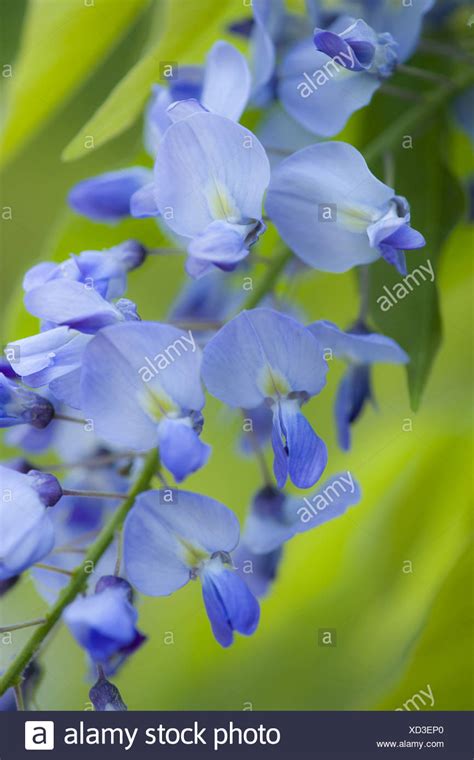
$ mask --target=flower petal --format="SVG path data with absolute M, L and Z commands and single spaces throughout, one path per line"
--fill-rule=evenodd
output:
M 137 166 L 107 173 L 84 180 L 75 185 L 68 195 L 69 204 L 74 211 L 96 221 L 107 222 L 114 222 L 130 215 L 130 200 L 133 194 L 141 187 L 149 182 L 152 177 L 151 171 L 141 167 Z
M 204 77 L 203 88 L 200 101 L 207 110 L 226 117 L 237 122 L 245 108 L 250 93 L 251 79 L 249 67 L 243 55 L 232 45 L 224 41 L 217 41 L 211 49 L 207 57 Z
M 269 163 L 263 148 L 255 136 L 245 128 L 221 116 L 209 113 L 197 113 L 174 124 L 168 129 L 159 147 L 155 167 L 155 178 L 157 203 L 165 221 L 174 232 L 191 237 L 197 235 L 216 219 L 237 221 L 241 218 L 260 219 L 263 194 L 269 182 Z
M 234 630 L 245 635 L 251 635 L 256 629 L 258 625 L 260 614 L 259 604 L 244 581 L 232 570 L 225 568 L 218 560 L 207 565 L 202 577 L 203 599 L 215 638 L 225 648 L 232 644 Z
M 356 149 L 346 143 L 328 142 L 318 144 L 302 149 L 280 163 L 274 170 L 266 201 L 267 212 L 285 241 L 296 254 L 309 265 L 324 271 L 339 272 L 345 271 L 356 265 L 373 262 L 379 256 L 379 252 L 371 247 L 367 235 L 367 226 L 383 214 L 394 195 L 393 190 L 375 178 L 369 170 L 363 157 Z

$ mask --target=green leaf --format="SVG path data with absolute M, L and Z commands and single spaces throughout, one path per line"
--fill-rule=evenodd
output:
M 162 38 L 158 44 L 138 62 L 117 86 L 112 91 L 107 99 L 65 149 L 62 158 L 67 161 L 79 158 L 92 149 L 87 139 L 93 137 L 93 148 L 99 147 L 131 126 L 140 115 L 150 92 L 151 85 L 160 80 L 160 67 L 167 63 L 178 64 L 199 62 L 216 39 L 225 37 L 227 24 L 246 15 L 240 0 L 227 0 L 216 5 L 215 0 L 202 0 L 198 3 L 194 0 L 172 0 L 167 4 Z
M 93 71 L 93 70 L 127 31 L 137 16 L 150 0 L 96 0 L 92 3 L 87 3 L 82 0 L 62 0 L 58 2 L 46 2 L 42 0 L 30 0 L 24 24 L 18 58 L 14 65 L 8 95 L 8 110 L 2 133 L 0 146 L 4 163 L 11 158 L 34 133 Z
M 425 236 L 426 246 L 422 249 L 407 253 L 408 275 L 404 278 L 382 259 L 370 267 L 370 309 L 373 320 L 383 333 L 395 339 L 409 354 L 410 362 L 407 366 L 409 392 L 412 408 L 417 409 L 441 340 L 441 320 L 436 279 L 439 259 L 445 240 L 463 214 L 464 206 L 464 195 L 461 185 L 444 163 L 448 130 L 444 118 L 438 118 L 427 132 L 413 140 L 413 149 L 401 148 L 393 154 L 395 169 L 395 185 L 397 193 L 408 198 L 412 211 L 412 225 Z

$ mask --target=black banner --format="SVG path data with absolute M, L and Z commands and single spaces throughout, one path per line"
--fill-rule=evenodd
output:
M 468 712 L 394 712 L 66 712 L 23 712 L 0 713 L 0 760 L 19 760 L 30 757 L 30 751 L 49 751 L 48 758 L 62 760 L 83 758 L 88 760 L 126 757 L 143 759 L 160 758 L 248 758 L 252 760 L 263 757 L 282 758 L 320 758 L 324 760 L 403 758 L 429 757 L 450 760 L 474 760 L 474 743 L 472 714 Z

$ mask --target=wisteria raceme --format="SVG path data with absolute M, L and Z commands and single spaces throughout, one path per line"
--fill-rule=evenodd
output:
M 411 333 L 398 341 L 384 334 L 370 297 L 378 272 L 403 278 L 425 244 L 425 231 L 411 227 L 411 212 L 421 200 L 395 169 L 379 180 L 368 167 L 392 167 L 398 124 L 369 152 L 350 143 L 357 131 L 344 131 L 357 110 L 373 107 L 415 49 L 432 0 L 413 0 L 410 6 L 381 0 L 310 1 L 296 14 L 281 0 L 252 0 L 252 16 L 237 18 L 228 31 L 240 36 L 245 53 L 217 38 L 200 65 L 170 61 L 170 74 L 151 86 L 144 109 L 141 154 L 127 156 L 123 166 L 77 182 L 68 195 L 69 207 L 84 219 L 87 236 L 63 262 L 52 251 L 23 275 L 24 306 L 38 326 L 10 335 L 0 367 L 0 427 L 7 428 L 6 444 L 14 449 L 0 468 L 0 595 L 13 594 L 27 572 L 50 614 L 24 624 L 40 628 L 0 676 L 0 709 L 12 709 L 12 689 L 24 680 L 24 692 L 42 654 L 41 646 L 59 620 L 86 655 L 92 706 L 99 711 L 126 711 L 126 700 L 109 679 L 142 648 L 152 656 L 150 626 L 138 622 L 143 597 L 170 597 L 189 584 L 188 600 L 199 587 L 209 624 L 203 633 L 214 648 L 232 646 L 236 634 L 265 638 L 265 601 L 256 600 L 276 593 L 292 549 L 288 541 L 319 528 L 321 542 L 343 522 L 349 531 L 359 518 L 362 488 L 351 468 L 351 429 L 369 401 L 374 401 L 372 366 L 430 362 L 414 352 Z M 321 282 L 354 286 L 352 269 L 359 275 L 360 307 L 340 291 L 349 329 L 340 330 Z M 181 288 L 156 287 L 153 277 L 167 255 L 184 257 Z M 347 367 L 335 393 L 325 385 L 334 359 L 345 361 Z M 230 484 L 219 470 L 223 431 L 227 433 L 225 453 L 234 463 Z M 455 111 L 466 129 L 467 88 L 455 100 Z M 258 474 L 244 498 L 235 487 L 254 467 Z M 336 437 L 320 411 L 334 409 Z M 110 225 L 96 242 L 89 246 L 98 222 Z M 148 305 L 137 296 L 144 281 L 152 296 Z M 299 287 L 312 290 L 302 307 L 295 295 Z M 237 645 L 247 652 L 252 644 L 243 640 Z M 160 616 L 169 602 L 160 600 Z

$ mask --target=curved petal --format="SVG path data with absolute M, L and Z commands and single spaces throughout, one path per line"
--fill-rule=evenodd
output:
M 233 630 L 245 635 L 251 635 L 256 629 L 258 625 L 260 614 L 259 604 L 244 581 L 232 570 L 225 568 L 218 560 L 207 565 L 202 576 L 203 599 L 215 638 L 223 647 L 227 647 L 233 643 Z
M 250 94 L 251 78 L 249 67 L 243 55 L 232 45 L 224 41 L 217 41 L 211 49 L 207 57 L 204 76 L 203 88 L 200 101 L 205 108 L 210 111 L 228 118 L 237 122 L 245 108 Z
M 185 491 L 166 489 L 161 491 L 149 491 L 139 496 L 132 511 L 128 514 L 124 527 L 124 559 L 127 578 L 143 593 L 153 596 L 168 595 L 187 583 L 192 569 L 210 554 L 219 551 L 231 552 L 239 541 L 239 523 L 234 514 L 222 504 L 210 498 Z
M 57 279 L 28 291 L 25 295 L 24 302 L 28 311 L 35 316 L 61 326 L 67 326 L 85 333 L 94 334 L 100 328 L 116 323 L 123 318 L 118 309 L 99 294 L 94 288 L 73 280 L 67 280 Z
M 32 480 L 29 476 L 6 467 L 0 465 L 0 472 L 2 487 L 2 498 L 0 502 L 0 581 L 18 574 L 48 554 L 51 550 L 54 543 L 54 528 L 44 504 L 41 500 L 40 496 L 32 484 Z
M 284 450 L 288 459 L 288 474 L 292 482 L 299 488 L 310 488 L 320 478 L 327 464 L 327 450 L 325 444 L 317 435 L 299 409 L 297 403 L 284 401 L 279 405 L 278 414 L 280 419 L 278 435 L 284 439 Z M 283 473 L 278 466 L 275 471 L 279 488 L 284 487 Z M 281 458 L 281 446 L 279 452 L 275 459 Z M 275 450 L 275 441 L 272 437 L 273 444 Z M 274 420 L 277 416 L 277 412 L 275 412 Z
M 278 91 L 281 102 L 286 111 L 299 123 L 314 134 L 327 137 L 336 135 L 343 129 L 350 116 L 356 111 L 369 103 L 380 82 L 377 77 L 362 71 L 355 71 L 340 65 L 325 53 L 315 50 L 312 39 L 308 39 L 294 47 L 284 59 L 280 71 Z
M 74 211 L 95 221 L 108 222 L 114 222 L 130 215 L 130 200 L 133 194 L 141 187 L 149 182 L 152 176 L 151 171 L 141 167 L 137 166 L 107 173 L 84 180 L 75 185 L 68 195 L 69 204 Z
M 367 227 L 382 215 L 394 195 L 393 190 L 375 178 L 369 170 L 363 157 L 356 149 L 346 143 L 336 142 L 315 144 L 303 149 L 281 162 L 274 170 L 266 201 L 267 212 L 285 241 L 300 258 L 311 266 L 324 271 L 343 272 L 358 264 L 369 263 L 379 257 L 379 251 L 371 247 L 367 235 Z
M 187 419 L 165 419 L 158 425 L 158 440 L 161 460 L 163 464 L 173 475 L 177 483 L 205 465 L 212 449 L 200 440 L 198 433 L 194 430 Z
M 315 336 L 324 349 L 330 349 L 336 357 L 355 362 L 367 364 L 379 362 L 401 364 L 407 363 L 409 358 L 405 351 L 392 339 L 376 333 L 368 334 L 359 334 L 343 331 L 331 322 L 320 320 L 309 325 L 307 329 Z
M 130 214 L 135 218 L 142 218 L 155 217 L 161 215 L 156 204 L 154 183 L 150 182 L 139 189 L 131 196 L 130 203 Z
M 209 342 L 204 351 L 202 375 L 209 392 L 231 406 L 251 409 L 259 405 L 266 397 L 284 395 L 291 391 L 304 391 L 310 395 L 318 394 L 325 385 L 327 366 L 317 341 L 307 339 L 308 331 L 292 318 L 270 309 L 257 309 L 243 312 L 222 328 Z
M 82 406 L 86 415 L 94 420 L 95 429 L 98 435 L 118 446 L 130 447 L 140 451 L 148 449 L 157 444 L 157 425 L 168 413 L 173 414 L 180 410 L 200 410 L 205 401 L 199 378 L 201 359 L 201 352 L 197 347 L 191 334 L 186 334 L 172 326 L 150 322 L 128 322 L 101 330 L 91 341 L 84 357 L 82 381 Z
M 164 219 L 174 232 L 191 237 L 197 235 L 216 219 L 221 219 L 236 222 L 243 218 L 260 219 L 263 194 L 268 184 L 270 175 L 269 163 L 263 148 L 255 136 L 247 129 L 221 116 L 209 113 L 197 113 L 177 122 L 168 129 L 159 147 L 155 167 L 156 200 Z

